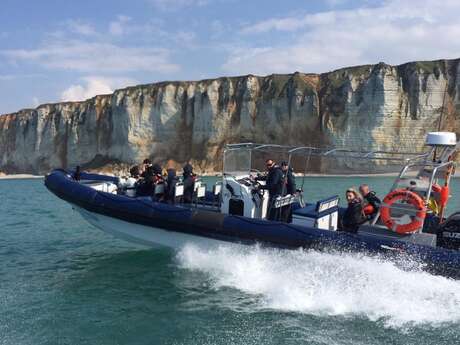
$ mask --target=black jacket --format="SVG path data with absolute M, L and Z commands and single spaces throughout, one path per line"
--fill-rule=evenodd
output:
M 259 178 L 259 180 L 265 180 L 266 184 L 263 188 L 268 190 L 270 199 L 283 194 L 283 184 L 284 180 L 283 178 L 284 174 L 279 166 L 276 165 L 270 169 L 265 177 Z
M 196 176 L 190 173 L 184 171 L 184 173 L 182 176 L 182 181 L 184 184 L 184 202 L 187 203 L 191 203 L 193 200 L 193 194 L 195 190 L 195 182 Z
M 359 200 L 355 199 L 349 203 L 347 208 L 343 215 L 342 222 L 342 230 L 350 232 L 356 233 L 360 225 L 364 222 L 363 209 L 362 204 Z
M 292 168 L 288 168 L 283 177 L 284 182 L 285 180 L 286 186 L 286 195 L 289 194 L 294 195 L 296 191 L 296 189 L 295 176 L 294 176 Z
M 173 202 L 175 198 L 175 189 L 178 179 L 176 175 L 176 171 L 173 169 L 168 169 L 167 172 L 166 184 L 165 195 L 165 200 Z

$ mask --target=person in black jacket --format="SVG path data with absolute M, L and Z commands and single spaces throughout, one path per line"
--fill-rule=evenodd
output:
M 363 213 L 362 200 L 359 193 L 353 188 L 349 188 L 346 192 L 346 197 L 348 204 L 348 206 L 342 217 L 342 230 L 347 232 L 356 233 L 358 230 L 359 226 L 363 223 L 365 219 Z
M 283 195 L 283 173 L 280 167 L 271 159 L 267 159 L 266 162 L 267 171 L 267 175 L 265 176 L 258 177 L 257 180 L 265 180 L 266 182 L 265 186 L 261 187 L 264 189 L 267 189 L 269 194 L 269 200 L 268 207 L 269 207 L 267 219 L 270 220 L 278 220 L 280 216 L 280 209 L 275 208 L 274 205 L 275 199 L 279 196 Z
M 294 176 L 292 168 L 290 167 L 289 166 L 287 162 L 283 162 L 281 163 L 281 167 L 283 174 L 283 175 L 285 182 L 286 189 L 285 191 L 286 195 L 291 194 L 289 195 L 293 195 L 296 193 L 296 189 L 295 176 Z
M 283 173 L 283 182 L 285 185 L 285 195 L 296 195 L 296 188 L 295 177 L 292 169 L 287 162 L 281 162 L 281 169 Z M 292 223 L 292 205 L 290 204 L 282 207 L 282 219 L 288 223 Z
M 80 166 L 76 166 L 76 167 L 75 171 L 73 175 L 73 179 L 76 181 L 80 181 L 81 177 L 81 170 Z
M 377 214 L 379 210 L 381 204 L 381 200 L 377 197 L 375 192 L 374 191 L 370 191 L 369 186 L 366 184 L 362 184 L 359 188 L 360 193 L 363 197 L 363 210 L 364 214 L 368 220 L 372 220 Z
M 191 164 L 187 163 L 183 168 L 183 186 L 184 184 L 183 201 L 185 203 L 192 203 L 193 199 L 195 180 L 196 180 L 196 176 L 193 172 L 193 168 Z
M 177 178 L 175 169 L 169 168 L 167 171 L 166 182 L 165 195 L 164 199 L 165 201 L 166 202 L 170 204 L 174 204 L 175 202 L 175 190 L 176 184 L 178 180 Z
M 153 196 L 155 188 L 155 175 L 153 171 L 152 166 L 148 166 L 142 175 L 143 178 L 139 180 L 137 186 L 136 191 L 136 195 L 139 196 Z
M 146 158 L 148 159 L 144 159 L 142 166 L 142 170 L 140 174 L 141 179 L 142 178 L 146 178 L 148 175 L 149 174 L 147 170 L 151 167 L 152 167 L 152 163 L 150 159 Z

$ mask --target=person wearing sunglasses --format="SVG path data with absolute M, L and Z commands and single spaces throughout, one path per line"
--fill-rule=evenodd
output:
M 258 177 L 257 180 L 265 180 L 266 184 L 260 188 L 268 190 L 269 196 L 269 200 L 268 207 L 269 207 L 267 219 L 270 220 L 279 220 L 280 214 L 280 209 L 273 208 L 275 199 L 283 194 L 283 173 L 280 167 L 271 159 L 267 159 L 266 162 L 267 174 L 264 176 Z

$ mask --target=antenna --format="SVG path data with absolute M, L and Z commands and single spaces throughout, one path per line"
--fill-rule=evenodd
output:
M 442 127 L 442 123 L 444 112 L 446 96 L 448 88 L 449 83 L 446 75 L 446 83 L 444 92 L 443 97 L 441 112 L 438 123 L 438 132 L 440 132 Z M 436 161 L 437 155 L 437 147 L 435 147 L 433 157 L 433 161 Z

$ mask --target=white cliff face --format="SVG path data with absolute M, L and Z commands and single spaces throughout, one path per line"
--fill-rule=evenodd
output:
M 167 162 L 178 165 L 190 160 L 202 171 L 211 172 L 221 170 L 221 155 L 224 144 L 232 142 L 248 142 L 288 144 L 292 145 L 337 146 L 355 149 L 376 150 L 421 151 L 426 132 L 437 129 L 440 113 L 444 109 L 443 129 L 460 132 L 460 59 L 390 66 L 383 64 L 347 68 L 320 75 L 296 73 L 291 75 L 273 75 L 265 77 L 248 76 L 191 82 L 166 82 L 117 90 L 111 95 L 98 96 L 84 102 L 46 104 L 32 110 L 23 110 L 16 113 L 0 116 L 0 171 L 11 173 L 45 173 L 55 167 L 71 167 L 77 164 L 92 168 L 100 168 L 117 164 L 135 164 L 148 157 L 163 163 Z M 354 168 L 352 161 L 347 163 L 347 167 Z

